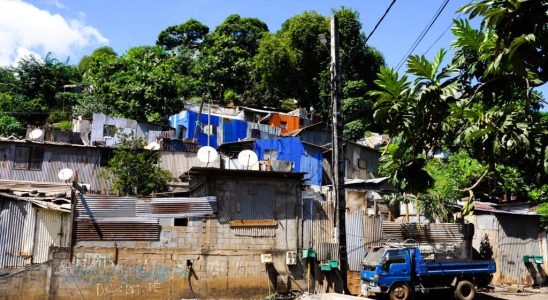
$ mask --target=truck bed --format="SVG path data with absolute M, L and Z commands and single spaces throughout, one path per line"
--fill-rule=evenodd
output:
M 482 260 L 478 260 L 476 261 L 470 260 L 466 261 L 433 261 L 429 262 L 419 261 L 417 262 L 416 271 L 418 276 L 441 275 L 453 275 L 473 273 L 491 273 L 495 272 L 496 267 L 494 261 Z

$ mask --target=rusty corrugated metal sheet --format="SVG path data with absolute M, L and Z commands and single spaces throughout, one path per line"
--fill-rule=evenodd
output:
M 160 231 L 158 218 L 199 217 L 213 214 L 216 208 L 216 197 L 190 198 L 152 198 L 120 197 L 105 195 L 87 195 L 79 194 L 76 198 L 76 233 L 78 241 L 93 240 L 158 240 Z
M 542 256 L 542 252 L 539 244 L 539 229 L 538 218 L 534 216 L 522 216 L 499 214 L 495 214 L 500 225 L 498 228 L 498 266 L 498 272 L 500 272 L 499 283 L 504 284 L 533 284 L 535 280 L 532 273 L 523 261 L 523 256 Z
M 75 217 L 76 221 L 94 218 L 127 218 L 136 217 L 135 206 L 136 197 L 120 197 L 109 195 L 89 195 L 79 194 L 76 198 L 76 215 Z
M 160 237 L 160 228 L 158 219 L 119 218 L 106 218 L 108 219 L 81 220 L 76 223 L 76 240 L 79 241 L 158 241 Z
M 102 240 L 106 241 L 141 240 L 149 240 L 154 241 L 159 240 L 160 228 L 158 218 L 139 218 L 136 214 L 136 197 L 121 197 L 102 195 L 84 195 L 80 194 L 76 199 L 76 214 L 75 218 L 76 228 L 76 241 L 87 241 Z
M 26 201 L 19 201 L 12 199 L 4 198 L 0 198 L 0 268 L 15 267 L 22 267 L 31 263 L 32 251 L 32 246 L 34 239 L 34 224 L 36 215 L 31 203 Z
M 465 237 L 464 225 L 451 223 L 433 224 L 425 224 L 407 223 L 383 222 L 382 233 L 383 231 L 383 240 L 386 241 L 390 240 L 400 242 L 410 239 L 412 239 L 420 243 L 461 243 Z
M 178 197 L 176 198 L 147 198 L 137 199 L 135 211 L 136 216 L 151 218 L 170 218 L 193 217 L 201 217 L 214 214 L 214 209 L 216 205 L 216 197 L 194 197 L 190 198 Z
M 61 146 L 34 144 L 28 145 L 21 143 L 16 143 L 2 142 L 0 145 L 0 157 L 2 160 L 0 163 L 0 179 L 6 180 L 27 181 L 57 183 L 65 183 L 58 178 L 58 172 L 64 168 L 69 168 L 78 173 L 80 183 L 90 184 L 90 192 L 107 192 L 111 187 L 111 182 L 109 181 L 97 178 L 97 174 L 100 169 L 101 149 L 89 147 L 75 147 L 68 145 Z M 44 148 L 44 154 L 41 170 L 24 170 L 14 169 L 15 146 L 25 146 L 40 147 Z
M 61 212 L 44 209 L 37 209 L 36 224 L 35 226 L 33 260 L 32 258 L 32 263 L 41 263 L 48 260 L 49 248 L 51 246 L 68 247 L 70 232 L 70 214 Z

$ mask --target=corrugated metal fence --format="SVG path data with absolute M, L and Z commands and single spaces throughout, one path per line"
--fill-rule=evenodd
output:
M 48 259 L 49 246 L 67 246 L 69 237 L 69 213 L 38 208 L 33 206 L 31 202 L 20 200 L 4 198 L 0 198 L 0 268 L 14 268 L 23 267 L 32 263 L 41 263 Z

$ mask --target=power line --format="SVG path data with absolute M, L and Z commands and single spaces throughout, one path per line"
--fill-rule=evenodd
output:
M 439 7 L 431 21 L 419 35 L 408 51 L 406 53 L 399 62 L 396 67 L 396 71 L 398 71 L 401 67 L 405 61 L 408 56 L 413 53 L 413 52 L 417 47 L 426 35 L 443 11 L 447 5 L 449 1 L 450 0 L 445 0 L 440 7 Z
M 382 22 L 394 4 L 395 4 L 396 0 L 393 0 L 385 11 L 383 15 L 379 20 L 371 32 L 366 38 L 364 42 L 365 45 L 367 42 L 371 37 Z
M 447 28 L 441 33 L 438 37 L 428 48 L 423 54 L 424 55 L 426 55 L 432 48 L 449 30 L 453 25 L 453 21 L 451 21 Z M 455 19 L 459 19 L 462 14 L 462 12 L 460 13 L 455 18 Z M 470 5 L 473 1 L 471 1 L 466 5 Z
M 364 50 L 365 52 L 365 47 L 367 47 L 367 42 L 371 37 L 382 22 L 394 4 L 395 4 L 396 0 L 393 0 L 387 8 L 382 16 L 376 24 L 371 32 L 365 39 L 363 44 L 364 46 Z M 345 64 L 346 65 L 342 66 L 341 70 L 346 68 L 357 55 L 359 51 L 356 51 L 352 56 Z

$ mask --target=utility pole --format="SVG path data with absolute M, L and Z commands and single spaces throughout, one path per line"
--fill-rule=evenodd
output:
M 340 273 L 341 275 L 343 291 L 348 294 L 347 281 L 347 274 L 348 268 L 346 242 L 345 217 L 346 210 L 345 191 L 344 179 L 345 175 L 345 171 L 344 150 L 342 133 L 343 129 L 340 99 L 341 82 L 340 73 L 338 29 L 338 21 L 336 16 L 331 17 L 331 84 L 332 118 L 332 160 L 334 177 L 333 190 L 335 196 L 336 212 L 336 219 L 338 232 Z

